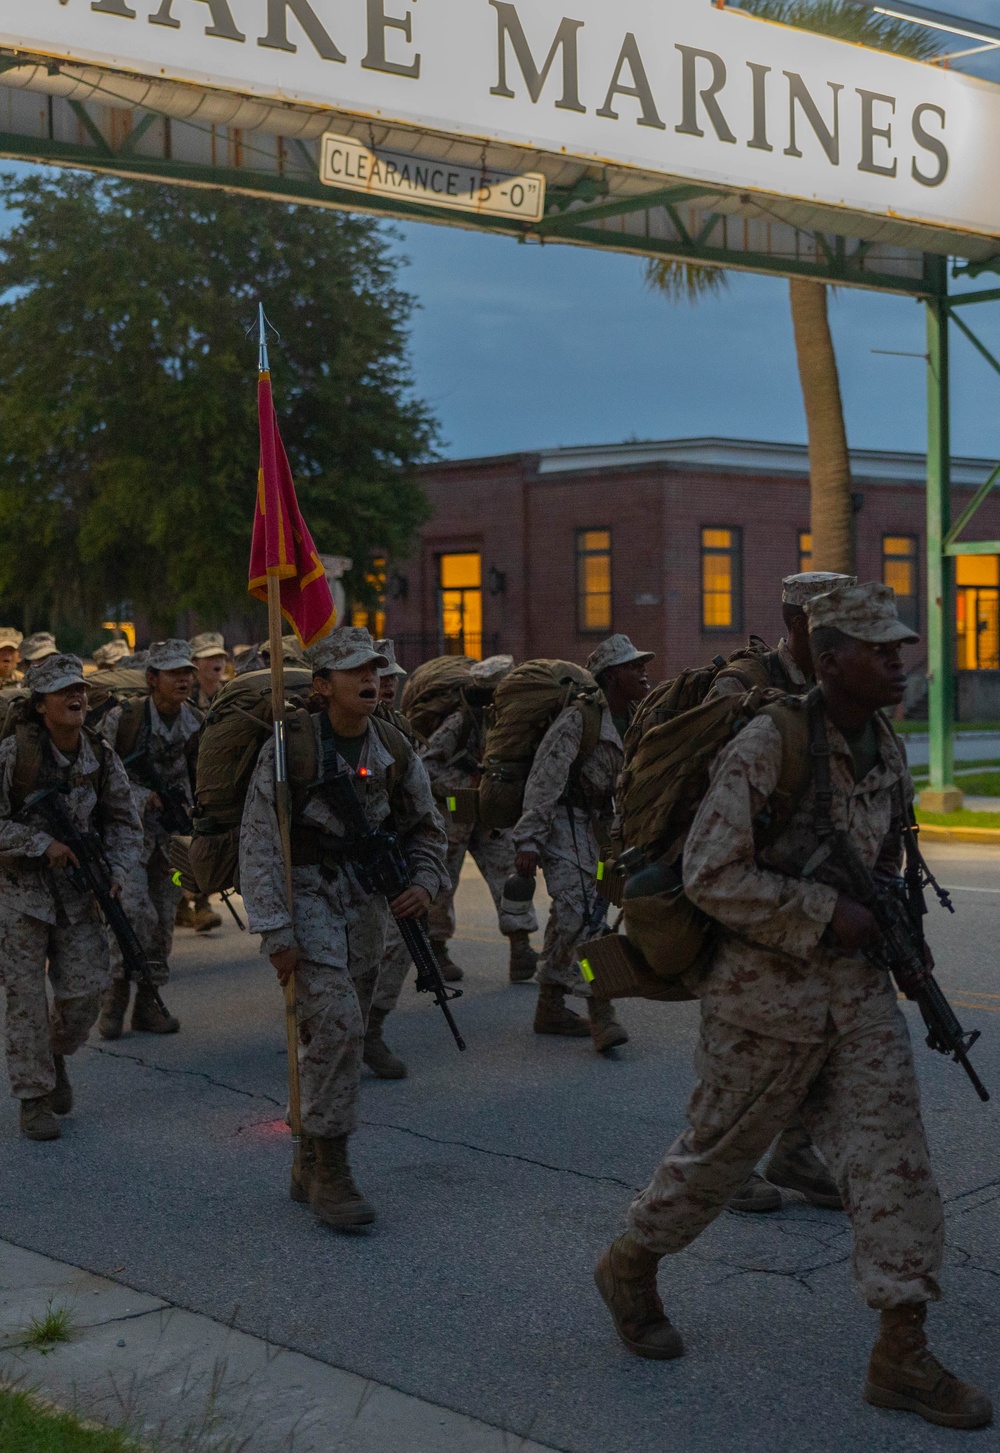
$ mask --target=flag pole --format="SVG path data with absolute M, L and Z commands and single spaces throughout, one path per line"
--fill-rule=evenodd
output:
M 294 921 L 285 717 L 284 667 L 282 649 L 283 632 L 279 576 L 270 572 L 267 577 L 267 593 L 275 771 L 275 805 L 283 863 L 286 896 L 290 915 Z M 284 988 L 289 1091 L 289 1121 L 292 1135 L 294 1160 L 297 1169 L 301 1158 L 301 1109 L 296 1006 L 296 977 L 293 972 Z M 266 335 L 267 324 L 263 304 L 259 304 L 259 374 L 270 373 Z

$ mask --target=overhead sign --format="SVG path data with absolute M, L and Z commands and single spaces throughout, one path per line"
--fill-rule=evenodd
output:
M 0 46 L 281 100 L 464 140 L 498 141 L 597 164 L 606 162 L 713 185 L 808 200 L 869 214 L 1000 236 L 1000 189 L 995 180 L 1000 151 L 1000 87 L 965 75 L 715 8 L 701 0 L 486 0 L 211 0 L 0 0 Z
M 354 139 L 327 132 L 322 138 L 319 180 L 328 185 L 398 200 L 500 217 L 516 217 L 529 221 L 539 221 L 544 213 L 545 177 L 538 173 L 511 175 L 381 148 L 371 149 Z

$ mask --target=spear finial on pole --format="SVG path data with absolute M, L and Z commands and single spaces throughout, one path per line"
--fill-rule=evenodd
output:
M 269 373 L 269 359 L 266 334 L 268 325 L 262 301 L 259 305 L 258 327 L 259 331 L 259 373 Z

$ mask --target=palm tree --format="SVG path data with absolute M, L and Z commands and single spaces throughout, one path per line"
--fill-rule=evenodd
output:
M 853 532 L 850 465 L 838 370 L 828 314 L 828 284 L 796 277 L 788 282 L 799 375 L 806 415 L 810 465 L 810 516 L 813 568 L 849 573 L 853 571 Z M 919 59 L 930 59 L 940 47 L 934 37 L 902 21 L 868 11 L 848 0 L 740 0 L 740 7 L 767 19 Z M 650 259 L 646 272 L 647 284 L 673 300 L 695 298 L 724 286 L 724 277 L 703 266 Z

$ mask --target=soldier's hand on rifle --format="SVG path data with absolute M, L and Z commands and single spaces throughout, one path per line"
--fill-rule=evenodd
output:
M 518 851 L 515 857 L 515 869 L 520 876 L 528 878 L 536 876 L 539 860 L 539 854 L 529 851 Z
M 416 885 L 412 885 L 390 903 L 390 911 L 395 918 L 400 919 L 419 916 L 427 910 L 431 901 L 430 895 L 425 888 Z
M 109 894 L 111 898 L 120 901 L 123 893 L 123 884 L 117 881 L 112 881 L 109 890 Z
M 49 865 L 54 868 L 64 869 L 71 866 L 76 867 L 80 866 L 78 858 L 68 846 L 58 841 L 53 840 L 45 850 L 45 856 Z
M 155 791 L 150 791 L 146 801 L 144 812 L 163 811 L 163 801 Z
M 847 953 L 853 955 L 879 939 L 880 932 L 877 922 L 869 910 L 844 894 L 838 894 L 830 926 L 839 946 Z
M 297 944 L 269 955 L 272 964 L 275 968 L 279 982 L 283 988 L 287 984 L 295 971 L 301 957 L 300 951 Z

